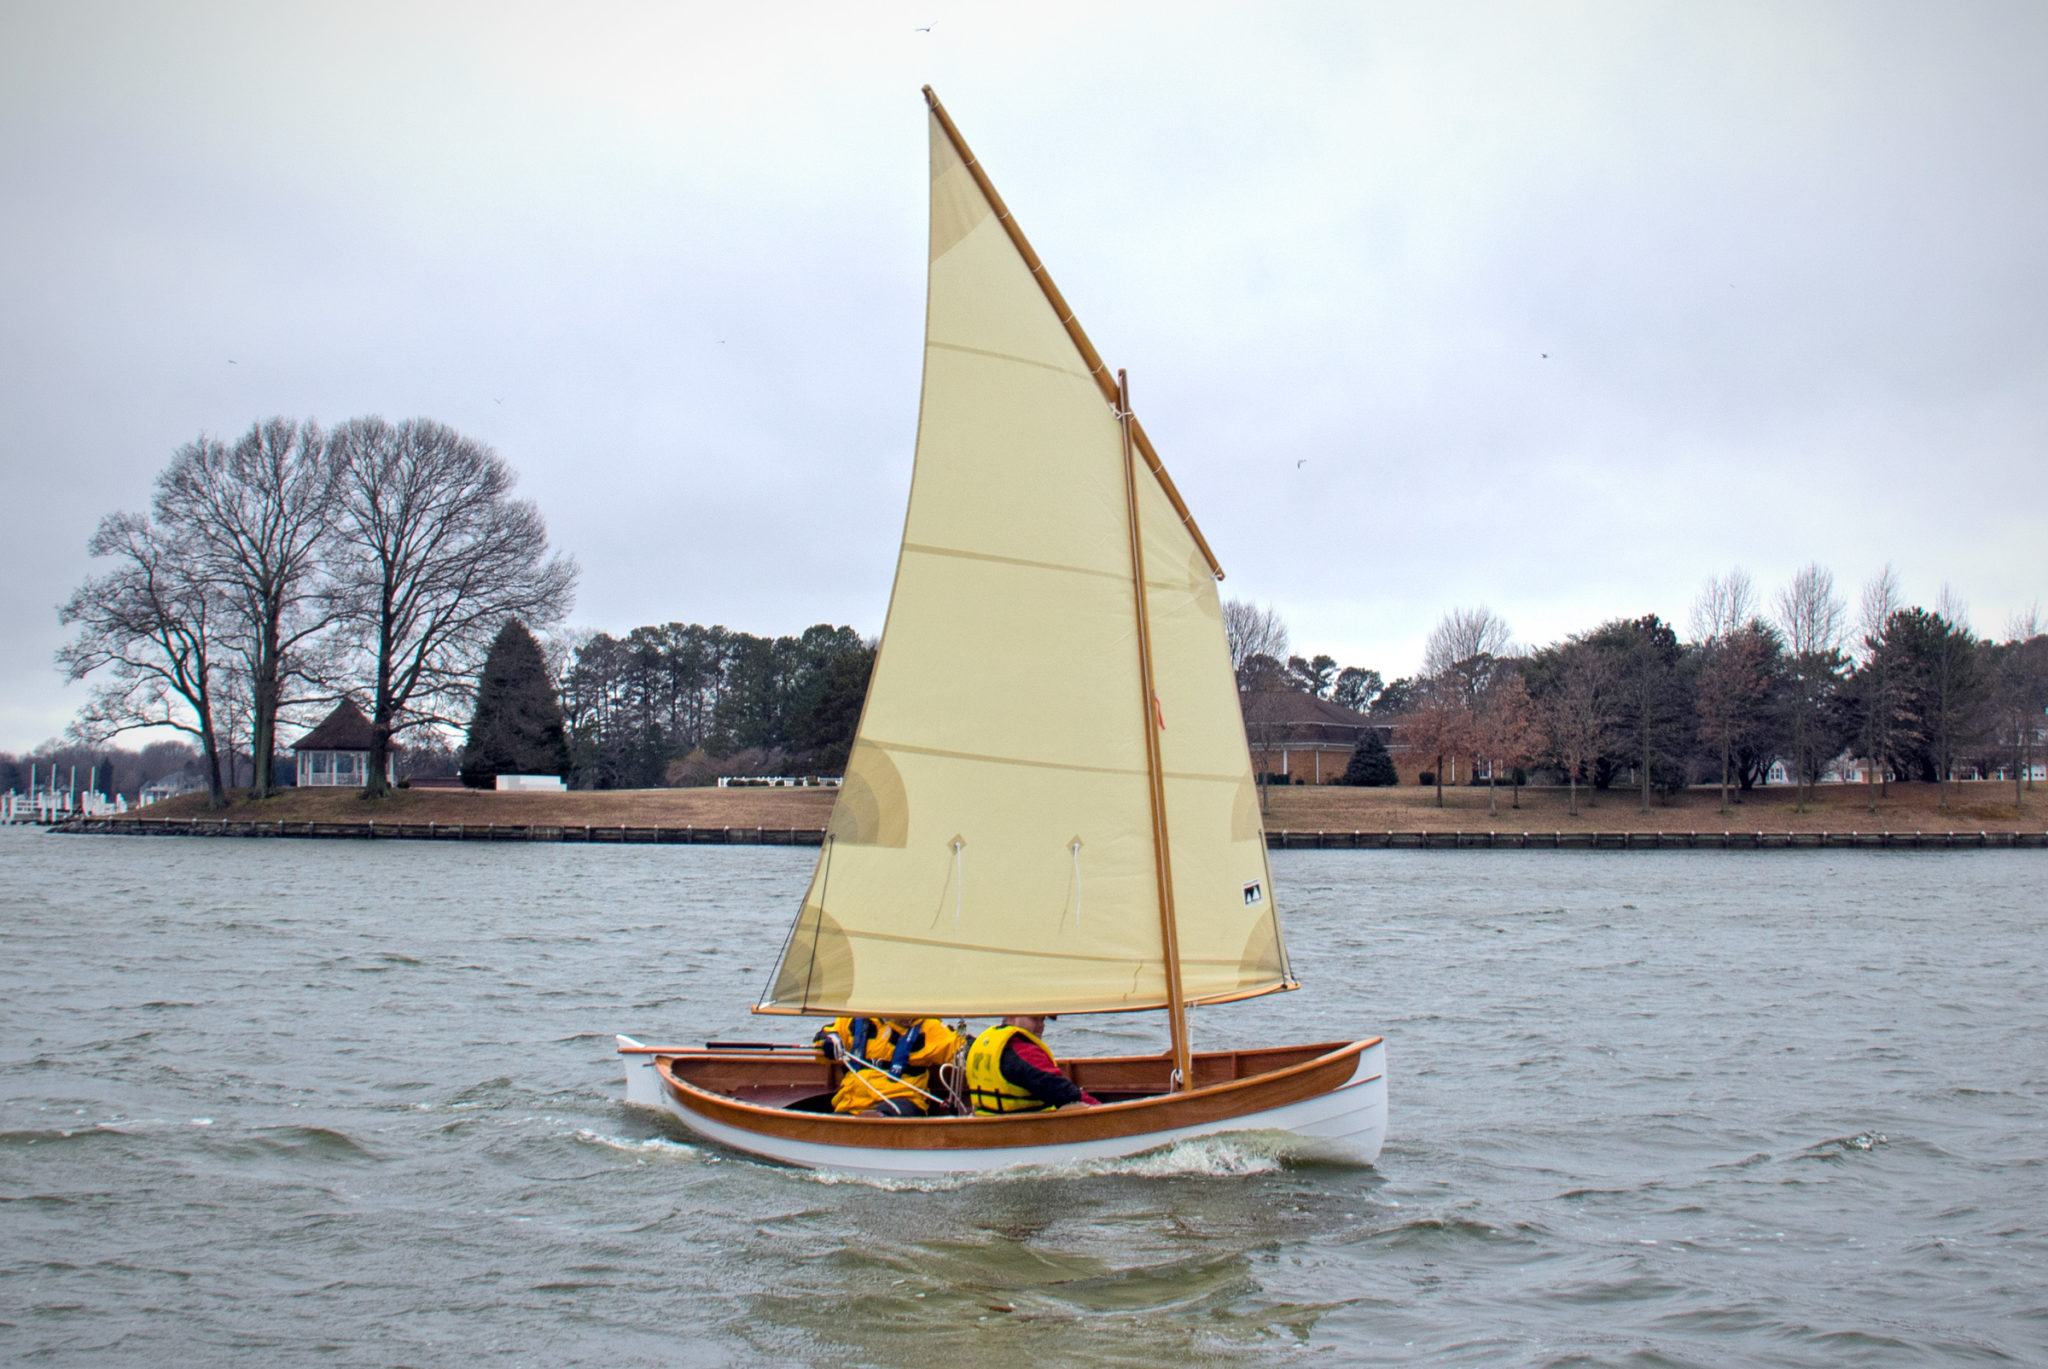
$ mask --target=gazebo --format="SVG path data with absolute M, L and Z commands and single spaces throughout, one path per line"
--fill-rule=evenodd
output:
M 373 736 L 371 723 L 354 700 L 345 697 L 325 719 L 292 747 L 296 758 L 296 785 L 312 787 L 363 787 L 367 782 L 368 765 Z M 399 746 L 394 742 L 387 747 L 387 782 L 394 779 L 393 767 Z

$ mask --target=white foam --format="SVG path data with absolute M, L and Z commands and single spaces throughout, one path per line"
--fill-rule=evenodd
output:
M 1027 1165 L 985 1172 L 911 1178 L 865 1175 L 838 1171 L 791 1169 L 790 1176 L 824 1185 L 854 1184 L 890 1191 L 943 1192 L 969 1184 L 1105 1177 L 1170 1178 L 1179 1177 L 1244 1177 L 1280 1172 L 1287 1157 L 1300 1146 L 1300 1139 L 1281 1133 L 1262 1132 L 1195 1138 L 1136 1155 L 1044 1165 Z
M 1236 1177 L 1274 1173 L 1283 1168 L 1284 1160 L 1299 1143 L 1297 1139 L 1268 1133 L 1237 1133 L 1228 1135 L 1196 1138 L 1140 1154 L 1058 1167 L 1049 1172 L 1069 1172 L 1079 1175 L 1109 1175 L 1150 1177 Z
M 679 1158 L 704 1156 L 699 1147 L 662 1137 L 631 1139 L 609 1136 L 587 1129 L 579 1129 L 574 1136 L 580 1141 L 638 1155 L 657 1155 Z

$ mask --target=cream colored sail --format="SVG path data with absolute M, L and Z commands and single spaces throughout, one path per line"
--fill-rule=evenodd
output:
M 891 1015 L 1109 1011 L 1161 1007 L 1167 1002 L 1123 459 L 1120 424 L 1073 340 L 935 114 L 932 120 L 931 240 L 924 388 L 911 493 L 892 601 L 855 746 L 810 887 L 761 1011 Z M 1138 485 L 1183 989 L 1190 1003 L 1240 997 L 1288 986 L 1289 974 L 1273 905 L 1245 738 L 1225 645 L 1216 582 L 1200 547 L 1151 472 L 1140 467 Z

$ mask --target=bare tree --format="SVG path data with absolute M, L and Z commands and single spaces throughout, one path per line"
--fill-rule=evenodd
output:
M 1583 641 L 1573 641 L 1558 649 L 1558 666 L 1554 685 L 1539 707 L 1539 719 L 1550 752 L 1568 777 L 1569 814 L 1577 816 L 1577 779 L 1583 770 L 1591 780 L 1591 771 L 1608 746 L 1614 729 L 1614 710 L 1609 694 L 1613 684 L 1608 664 L 1600 652 Z
M 2048 708 L 2048 636 L 2039 631 L 2038 618 L 2032 613 L 2009 620 L 2008 641 L 1994 648 L 1991 704 L 2002 747 L 2009 752 L 2016 814 L 2023 810 L 2024 789 L 2032 786 L 2031 774 L 2036 737 Z
M 2006 625 L 2006 640 L 2010 642 L 2025 642 L 2043 634 L 2039 605 L 2035 603 L 2024 610 L 2014 611 L 2008 615 Z
M 1751 729 L 1769 694 L 1769 629 L 1750 618 L 1706 638 L 1701 646 L 1702 662 L 1696 700 L 1701 740 L 1719 750 L 1721 765 L 1720 782 L 1721 814 L 1729 813 L 1729 787 L 1735 750 Z
M 1974 640 L 1974 633 L 1970 622 L 1968 605 L 1948 583 L 1944 583 L 1938 592 L 1935 609 L 1937 613 L 1951 626 L 1971 635 Z
M 1835 594 L 1832 574 L 1813 562 L 1800 569 L 1776 600 L 1776 618 L 1788 651 L 1792 694 L 1788 702 L 1788 725 L 1797 782 L 1795 806 L 1804 808 L 1822 766 L 1833 752 L 1833 740 L 1826 730 L 1826 715 L 1831 707 L 1843 664 L 1839 649 L 1846 621 L 1844 604 Z
M 1902 591 L 1892 566 L 1888 562 L 1879 573 L 1864 585 L 1861 595 L 1857 627 L 1865 660 L 1875 652 L 1891 616 L 1904 606 Z
M 213 711 L 218 734 L 225 785 L 230 792 L 242 785 L 241 762 L 250 739 L 253 714 L 252 682 L 246 673 L 228 664 L 215 673 Z M 238 607 L 223 594 L 228 628 L 223 634 L 224 643 L 235 641 L 240 626 Z M 224 658 L 236 658 L 240 653 L 230 647 L 224 653 Z
M 1288 653 L 1288 629 L 1277 609 L 1243 600 L 1231 599 L 1223 603 L 1223 617 L 1231 663 L 1241 692 L 1248 691 L 1251 680 L 1248 672 L 1255 657 L 1263 656 L 1277 662 L 1286 660 Z
M 1497 814 L 1496 780 L 1503 767 L 1513 773 L 1530 762 L 1541 740 L 1541 732 L 1525 679 L 1518 668 L 1502 668 L 1489 678 L 1472 723 L 1475 752 L 1488 761 L 1488 787 L 1489 815 Z M 1519 807 L 1519 779 L 1515 780 L 1514 807 Z
M 1428 638 L 1425 650 L 1424 675 L 1440 677 L 1458 664 L 1477 656 L 1500 657 L 1508 654 L 1512 641 L 1512 634 L 1506 621 L 1483 605 L 1471 610 L 1455 608 L 1443 616 Z
M 1857 741 L 1864 756 L 1868 811 L 1876 814 L 1881 793 L 1888 795 L 1889 769 L 1895 734 L 1904 707 L 1900 695 L 1905 684 L 1893 653 L 1884 649 L 1888 622 L 1903 606 L 1902 593 L 1893 567 L 1888 563 L 1862 589 L 1858 621 L 1859 666 L 1852 681 L 1858 704 Z
M 1263 653 L 1254 653 L 1240 670 L 1240 704 L 1245 724 L 1249 749 L 1269 761 L 1276 746 L 1276 734 L 1282 726 L 1280 713 L 1286 696 L 1299 691 L 1292 675 L 1277 661 Z M 1262 812 L 1270 810 L 1270 786 L 1261 773 L 1259 785 Z
M 337 466 L 339 508 L 338 569 L 354 639 L 369 662 L 372 740 L 365 797 L 384 794 L 390 741 L 397 732 L 423 723 L 455 722 L 444 710 L 468 697 L 470 677 L 495 634 L 508 616 L 543 627 L 560 619 L 571 601 L 577 571 L 572 561 L 549 553 L 544 522 L 533 503 L 511 497 L 516 476 L 495 452 L 437 422 L 420 418 L 393 425 L 375 417 L 352 420 L 336 430 L 330 443 Z
M 220 588 L 235 617 L 225 639 L 246 674 L 247 738 L 253 770 L 250 798 L 268 798 L 272 791 L 271 763 L 281 708 L 292 702 L 288 688 L 308 674 L 307 649 L 333 622 L 335 604 L 320 563 L 334 525 L 335 476 L 324 434 L 316 424 L 274 418 L 254 424 L 232 447 L 204 437 L 180 449 L 159 479 L 155 507 L 158 524 L 192 543 L 206 575 Z
M 205 575 L 191 545 L 173 542 L 144 516 L 118 513 L 103 520 L 89 545 L 93 557 L 113 559 L 115 568 L 81 586 L 59 611 L 62 623 L 79 628 L 77 637 L 58 652 L 57 662 L 71 680 L 105 672 L 73 728 L 82 738 L 99 741 L 132 729 L 164 727 L 188 734 L 198 741 L 207 773 L 210 806 L 224 806 L 215 703 L 219 624 L 229 611 L 220 594 Z
M 1691 612 L 1691 628 L 1694 642 L 1704 644 L 1729 637 L 1755 617 L 1759 606 L 1753 584 L 1747 572 L 1738 567 L 1723 577 L 1709 576 Z
M 2026 697 L 2025 708 L 2028 716 L 2019 731 L 2019 770 L 2024 773 L 2026 791 L 2033 791 L 2032 754 L 2048 711 L 2048 636 L 2044 633 L 2038 605 L 2030 605 L 2026 610 L 2008 615 L 2007 638 L 2021 654 L 2020 688 Z M 2019 790 L 2016 786 L 2016 811 L 2020 804 Z
M 1433 757 L 1432 777 L 1436 790 L 1436 806 L 1443 808 L 1444 759 L 1470 749 L 1472 713 L 1452 677 L 1448 674 L 1421 682 L 1414 694 L 1408 711 L 1397 725 L 1397 733 L 1413 755 Z

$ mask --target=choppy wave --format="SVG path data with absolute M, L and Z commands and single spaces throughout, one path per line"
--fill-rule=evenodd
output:
M 491 1356 L 627 1364 L 1210 1365 L 1919 1363 L 2040 1360 L 2042 1296 L 2023 1275 L 2039 1248 L 2048 1172 L 2037 1044 L 2048 1026 L 2037 970 L 2048 956 L 2048 864 L 1996 856 L 1835 859 L 1838 876 L 1760 856 L 1274 852 L 1275 879 L 1295 890 L 1289 930 L 1320 968 L 1308 990 L 1196 1015 L 1212 1040 L 1311 1041 L 1354 1013 L 1396 1044 L 1394 1139 L 1376 1170 L 1321 1164 L 1257 1134 L 1215 1137 L 1104 1160 L 907 1182 L 807 1171 L 747 1157 L 622 1105 L 610 1032 L 689 1041 L 739 1030 L 816 853 L 771 848 L 438 846 L 415 843 L 120 842 L 0 832 L 10 869 L 0 1020 L 15 1048 L 0 1139 L 0 1225 L 21 1249 L 7 1336 L 14 1358 L 68 1368 L 149 1354 L 168 1363 L 268 1364 L 300 1345 L 387 1363 L 454 1364 Z M 1080 1019 L 1061 1027 L 1079 1050 L 1157 1051 L 1160 1038 Z
M 324 1127 L 288 1125 L 254 1129 L 238 1143 L 252 1152 L 275 1156 L 349 1162 L 377 1161 L 381 1158 L 374 1151 L 342 1132 Z
M 0 1131 L 0 1147 L 23 1147 L 85 1142 L 94 1138 L 118 1134 L 106 1128 L 88 1124 L 74 1129 L 47 1128 Z
M 1833 1138 L 1811 1145 L 1800 1153 L 1800 1158 L 1830 1160 L 1841 1160 L 1860 1152 L 1868 1152 L 1890 1143 L 1890 1138 L 1881 1132 L 1865 1131 L 1849 1136 Z

